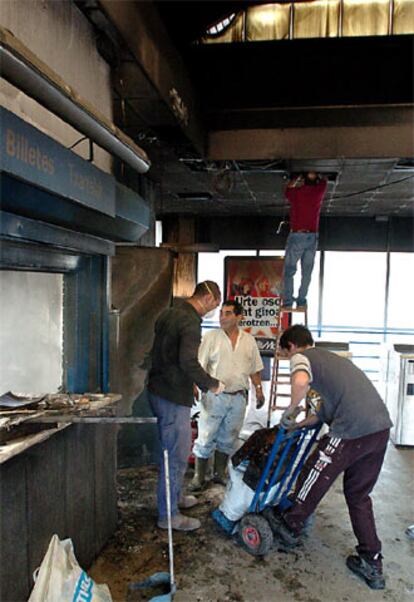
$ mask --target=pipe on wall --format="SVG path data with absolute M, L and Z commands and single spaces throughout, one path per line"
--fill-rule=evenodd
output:
M 2 72 L 2 77 L 31 97 L 110 153 L 117 156 L 139 173 L 147 172 L 151 164 L 144 151 L 135 145 L 131 139 L 129 144 L 126 135 L 119 136 L 113 124 L 104 122 L 94 115 L 72 97 L 70 88 L 66 91 L 36 67 L 2 44 L 0 48 L 0 60 Z

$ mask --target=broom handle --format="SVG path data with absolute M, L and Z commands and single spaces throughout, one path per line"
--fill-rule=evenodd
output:
M 167 510 L 168 532 L 169 556 L 170 578 L 171 588 L 171 592 L 173 592 L 175 583 L 174 571 L 173 550 L 172 528 L 171 515 L 171 495 L 170 484 L 169 463 L 168 450 L 164 448 L 164 462 L 165 476 L 166 496 Z

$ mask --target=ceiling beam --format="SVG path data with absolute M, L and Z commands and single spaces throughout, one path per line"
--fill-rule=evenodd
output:
M 414 140 L 411 123 L 398 122 L 393 124 L 352 127 L 322 127 L 259 129 L 219 130 L 210 132 L 208 143 L 208 159 L 213 160 L 250 160 L 287 158 L 292 159 L 330 159 L 338 157 L 355 158 L 365 158 L 410 157 L 414 155 Z
M 100 0 L 100 5 L 125 42 L 130 51 L 173 115 L 177 124 L 198 152 L 203 153 L 205 146 L 205 134 L 198 115 L 195 94 L 185 67 L 183 60 L 173 45 L 155 7 L 152 2 L 135 2 L 128 0 L 120 2 L 112 0 Z

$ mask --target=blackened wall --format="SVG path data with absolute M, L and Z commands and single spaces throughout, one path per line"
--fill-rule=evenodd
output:
M 363 251 L 383 251 L 414 252 L 414 218 L 389 217 L 386 221 L 380 221 L 373 217 L 322 217 L 320 224 L 319 246 L 320 250 Z M 210 243 L 224 250 L 229 249 L 284 249 L 288 230 L 283 231 L 278 235 L 277 230 L 281 217 L 254 217 L 235 216 L 231 217 L 219 217 L 199 218 L 196 225 L 197 233 L 197 243 Z

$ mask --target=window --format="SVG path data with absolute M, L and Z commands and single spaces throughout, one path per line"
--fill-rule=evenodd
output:
M 162 244 L 163 240 L 162 239 L 163 234 L 162 229 L 162 221 L 158 220 L 155 223 L 155 246 L 158 247 Z
M 57 391 L 62 383 L 63 323 L 63 276 L 58 274 L 17 271 L 0 271 L 0 312 L 1 316 L 0 337 L 0 394 L 9 391 L 25 394 L 38 394 Z
M 389 292 L 388 315 L 388 322 L 387 327 L 395 329 L 414 329 L 414 253 L 390 253 L 390 275 Z
M 323 325 L 330 327 L 334 326 L 351 327 L 367 330 L 375 328 L 382 329 L 384 317 L 385 297 L 386 262 L 385 253 L 361 252 L 326 252 L 323 299 Z
M 224 30 L 228 28 L 230 24 L 234 21 L 236 15 L 237 14 L 233 13 L 227 17 L 214 25 L 207 30 L 207 34 L 211 36 L 219 35 L 224 32 Z
M 412 34 L 414 30 L 414 0 L 313 0 L 287 1 L 280 0 L 280 2 L 254 4 L 237 15 L 233 14 L 208 29 L 205 36 L 200 39 L 200 43 L 254 42 L 273 40 L 360 36 L 385 36 L 391 34 Z

